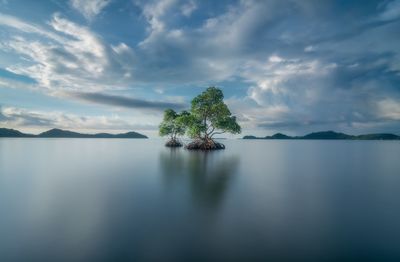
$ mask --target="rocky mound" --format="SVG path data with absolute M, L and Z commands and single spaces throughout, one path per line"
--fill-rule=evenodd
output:
M 176 140 L 170 140 L 166 142 L 165 146 L 168 147 L 182 147 L 183 145 L 180 141 Z
M 206 141 L 201 140 L 197 140 L 188 144 L 185 148 L 191 150 L 212 150 L 225 149 L 225 146 L 221 143 L 216 142 L 212 140 Z

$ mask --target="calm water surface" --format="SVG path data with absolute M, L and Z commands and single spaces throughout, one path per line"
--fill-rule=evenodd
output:
M 161 140 L 97 139 L 2 139 L 0 141 L 0 261 L 212 261 L 262 261 L 275 260 L 342 261 L 347 260 L 368 261 L 400 261 L 400 143 L 396 141 L 268 141 L 224 140 L 227 150 L 207 153 L 165 148 Z

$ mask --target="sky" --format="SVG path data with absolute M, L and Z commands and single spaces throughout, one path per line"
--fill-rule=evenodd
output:
M 332 130 L 354 134 L 381 132 L 400 133 L 400 0 L 369 1 L 365 0 L 264 0 L 260 1 L 164 0 L 155 1 L 135 0 L 37 0 L 0 0 L 0 127 L 14 128 L 26 132 L 37 133 L 52 128 L 59 128 L 93 133 L 137 131 L 155 137 L 165 108 L 179 110 L 188 109 L 192 98 L 210 86 L 217 86 L 223 90 L 226 102 L 242 127 L 242 135 L 271 135 L 278 132 L 294 135 L 302 135 L 312 131 Z

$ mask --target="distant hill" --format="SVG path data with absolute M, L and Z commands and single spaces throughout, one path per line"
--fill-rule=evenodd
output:
M 333 131 L 324 131 L 322 132 L 314 132 L 301 137 L 301 139 L 352 139 L 355 137 L 353 136 L 342 133 L 338 133 Z
M 132 131 L 130 132 L 119 134 L 115 134 L 101 133 L 93 135 L 94 137 L 99 138 L 148 138 L 148 137 L 142 134 L 135 132 Z
M 53 137 L 66 138 L 70 137 L 75 138 L 88 138 L 92 136 L 93 135 L 83 134 L 66 130 L 56 129 L 52 129 L 47 131 L 46 131 L 39 134 L 38 137 L 49 138 Z
M 395 135 L 393 134 L 383 133 L 381 134 L 372 134 L 360 135 L 356 137 L 356 139 L 365 140 L 395 140 L 400 139 L 400 136 Z
M 261 137 L 257 137 L 250 135 L 244 136 L 243 139 L 306 139 L 310 140 L 314 139 L 315 140 L 319 139 L 324 140 L 400 140 L 400 136 L 395 135 L 386 133 L 378 134 L 370 134 L 354 136 L 336 132 L 332 131 L 324 131 L 320 132 L 315 132 L 308 134 L 304 136 L 297 136 L 293 137 L 278 133 L 272 136 Z
M 29 134 L 25 134 L 17 130 L 4 128 L 0 128 L 0 137 L 33 137 L 36 135 Z
M 272 136 L 258 137 L 251 135 L 244 136 L 243 139 L 293 139 L 293 137 L 288 136 L 284 134 L 278 133 Z
M 263 138 L 257 137 L 252 135 L 247 135 L 242 138 L 243 139 L 265 139 Z
M 266 138 L 273 139 L 292 139 L 292 137 L 286 135 L 281 133 L 277 133 L 270 137 L 266 137 Z
M 25 134 L 13 129 L 0 128 L 0 137 L 26 137 L 49 138 L 149 138 L 142 134 L 135 132 L 130 132 L 119 134 L 97 133 L 99 134 L 85 134 L 59 129 L 52 129 L 44 132 L 37 135 Z

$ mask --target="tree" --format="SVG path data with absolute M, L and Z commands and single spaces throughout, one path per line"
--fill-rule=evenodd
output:
M 237 134 L 241 132 L 241 128 L 236 121 L 236 117 L 231 115 L 231 113 L 228 107 L 223 101 L 224 96 L 221 90 L 215 87 L 209 87 L 201 94 L 194 98 L 191 102 L 191 109 L 190 113 L 183 116 L 179 121 L 184 123 L 187 127 L 187 132 L 189 136 L 198 140 L 195 144 L 202 149 L 213 149 L 221 144 L 219 144 L 214 142 L 213 137 L 218 134 L 229 133 Z
M 166 145 L 169 146 L 182 146 L 178 139 L 178 136 L 184 135 L 186 131 L 186 126 L 182 120 L 179 118 L 181 118 L 190 114 L 186 111 L 184 111 L 180 114 L 176 113 L 173 109 L 166 109 L 164 112 L 164 117 L 162 122 L 159 126 L 159 132 L 160 136 L 169 136 L 170 138 Z

